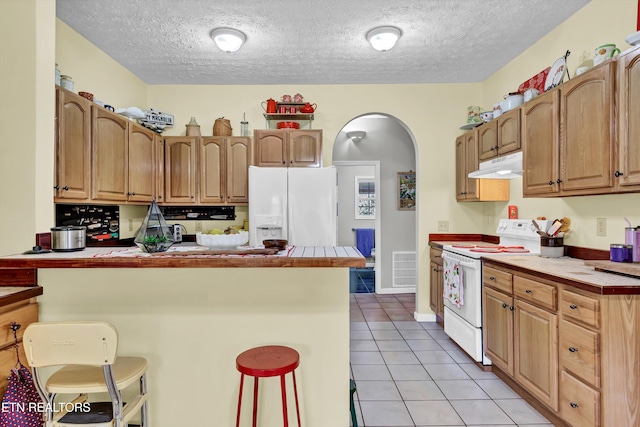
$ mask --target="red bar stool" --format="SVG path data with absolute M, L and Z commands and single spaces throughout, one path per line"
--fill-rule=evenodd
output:
M 244 380 L 245 375 L 254 376 L 253 419 L 252 426 L 257 427 L 257 410 L 258 388 L 259 377 L 269 377 L 280 376 L 284 427 L 288 427 L 288 422 L 286 396 L 285 374 L 291 373 L 293 377 L 293 381 L 298 427 L 301 426 L 295 373 L 295 369 L 299 366 L 299 353 L 295 350 L 291 348 L 283 346 L 262 346 L 247 350 L 239 355 L 236 359 L 236 367 L 241 374 L 236 427 L 239 427 L 240 423 L 241 404 Z

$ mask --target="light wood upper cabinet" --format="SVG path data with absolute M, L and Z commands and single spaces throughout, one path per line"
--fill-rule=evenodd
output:
M 618 151 L 617 165 L 614 174 L 618 191 L 640 191 L 640 143 L 640 96 L 640 47 L 636 47 L 619 56 L 618 61 Z
M 165 171 L 165 149 L 164 140 L 157 134 L 154 139 L 154 173 L 155 193 L 156 201 L 159 203 L 163 203 L 165 190 L 164 189 L 165 181 L 164 183 Z
M 615 119 L 615 68 L 616 62 L 612 61 L 605 65 L 600 66 L 577 78 L 564 83 L 560 88 L 561 131 L 560 136 L 560 185 L 562 192 L 574 194 L 593 194 L 599 192 L 609 192 L 613 187 Z
M 165 145 L 164 149 L 165 153 L 165 169 L 164 202 L 182 205 L 196 204 L 196 173 L 197 169 L 196 162 L 196 155 L 198 148 L 198 137 L 164 137 Z
M 117 115 L 97 106 L 92 106 L 92 192 L 91 196 L 93 200 L 127 201 L 128 163 L 128 121 L 125 117 Z
M 281 129 L 275 130 L 267 129 L 265 130 L 254 130 L 255 150 L 255 166 L 266 167 L 322 167 L 322 130 L 299 130 Z
M 456 139 L 455 147 L 456 153 L 456 197 L 457 201 L 504 201 L 509 200 L 509 180 L 481 179 L 468 178 L 468 174 L 478 169 L 479 162 L 478 155 L 478 147 L 479 129 L 467 132 Z
M 156 136 L 155 132 L 140 126 L 130 124 L 129 129 L 128 162 L 128 192 L 127 190 L 128 201 L 135 202 L 151 202 L 156 195 L 156 151 L 155 147 L 156 141 Z
M 559 141 L 559 90 L 554 90 L 535 98 L 524 105 L 522 119 L 523 153 L 523 196 L 533 196 L 548 195 L 559 192 L 559 186 L 556 181 L 560 178 Z
M 247 137 L 205 137 L 200 140 L 198 161 L 199 175 L 199 203 L 204 204 L 239 204 L 248 202 L 248 169 L 251 159 L 251 140 Z
M 482 161 L 517 151 L 521 149 L 520 122 L 521 108 L 516 108 L 501 115 L 497 118 L 481 125 L 478 129 L 479 141 L 479 160 Z
M 56 87 L 56 116 L 54 201 L 60 201 L 65 202 L 70 200 L 81 201 L 86 201 L 90 198 L 91 158 L 91 102 L 82 97 L 60 87 Z

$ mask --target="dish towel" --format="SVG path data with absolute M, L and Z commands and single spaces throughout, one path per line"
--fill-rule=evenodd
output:
M 443 297 L 453 303 L 457 308 L 461 308 L 464 303 L 463 294 L 463 267 L 458 262 L 443 258 L 444 276 L 444 288 Z
M 355 229 L 356 237 L 356 245 L 357 249 L 361 252 L 364 257 L 371 257 L 371 250 L 374 246 L 374 229 L 368 228 L 359 228 Z

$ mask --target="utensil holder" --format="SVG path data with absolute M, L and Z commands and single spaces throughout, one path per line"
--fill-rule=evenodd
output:
M 564 256 L 564 250 L 563 237 L 549 237 L 541 236 L 540 241 L 540 255 L 544 257 L 555 258 Z

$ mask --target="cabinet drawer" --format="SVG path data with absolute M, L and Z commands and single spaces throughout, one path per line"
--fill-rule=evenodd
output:
M 17 331 L 18 339 L 21 339 L 25 329 L 30 324 L 37 321 L 38 317 L 38 304 L 35 303 L 23 305 L 11 310 L 3 312 L 0 312 L 0 348 L 13 344 L 14 340 L 13 332 L 10 328 L 11 323 L 14 321 L 22 326 Z M 2 375 L 2 371 L 0 371 L 0 375 Z
M 581 382 L 563 370 L 561 375 L 560 394 L 560 416 L 572 426 L 581 427 L 593 427 L 600 426 L 600 393 Z
M 435 263 L 441 265 L 443 264 L 442 255 L 442 250 L 431 248 L 430 249 L 430 260 Z
M 600 362 L 599 339 L 599 333 L 588 330 L 563 319 L 560 324 L 560 354 L 561 366 L 595 387 L 600 387 Z
M 499 289 L 509 294 L 513 294 L 512 279 L 512 274 L 496 269 L 489 267 L 483 267 L 483 284 Z
M 566 317 L 574 319 L 596 328 L 600 328 L 600 303 L 598 298 L 582 295 L 571 291 L 563 290 L 561 293 L 561 312 Z
M 552 285 L 548 285 L 540 282 L 517 276 L 515 276 L 513 280 L 514 286 L 514 295 L 518 298 L 538 305 L 554 311 L 557 309 L 557 288 Z

